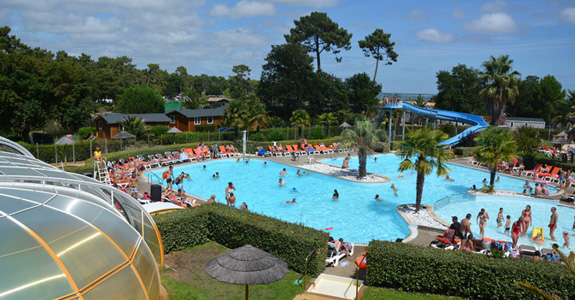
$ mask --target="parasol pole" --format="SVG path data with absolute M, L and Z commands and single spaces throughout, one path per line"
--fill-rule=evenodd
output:
M 249 296 L 248 297 L 249 293 L 249 285 L 246 284 L 245 293 L 245 299 L 248 300 Z

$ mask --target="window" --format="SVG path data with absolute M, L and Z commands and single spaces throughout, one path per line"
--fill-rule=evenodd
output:
M 212 116 L 208 116 L 210 117 L 207 117 L 207 124 L 213 124 L 214 122 L 214 120 Z
M 176 120 L 175 115 L 170 115 L 170 119 L 171 119 L 170 123 L 173 123 L 171 124 L 175 123 Z
M 101 130 L 102 130 L 103 124 L 102 126 L 102 121 L 98 121 L 98 129 Z
M 201 117 L 197 117 L 195 118 L 194 119 L 194 124 L 196 125 L 200 125 L 201 123 Z

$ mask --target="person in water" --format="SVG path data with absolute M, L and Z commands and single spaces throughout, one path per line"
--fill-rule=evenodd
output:
M 395 187 L 393 183 L 392 183 L 390 188 L 394 190 L 394 191 L 395 196 L 398 196 L 397 192 L 397 188 Z
M 293 198 L 293 200 L 289 201 L 290 200 L 286 201 L 286 204 L 292 204 L 296 203 L 296 198 Z
M 334 193 L 332 197 L 332 200 L 338 200 L 339 198 L 339 194 L 337 190 L 338 189 L 334 189 Z
M 383 200 L 379 198 L 379 194 L 376 194 L 374 199 L 378 201 L 382 201 Z

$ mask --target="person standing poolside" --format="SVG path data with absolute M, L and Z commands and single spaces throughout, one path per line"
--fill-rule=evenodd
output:
M 230 199 L 229 199 L 231 194 L 236 190 L 232 182 L 229 182 L 228 185 L 225 190 L 226 196 L 227 205 L 229 206 L 230 204 Z
M 489 219 L 489 215 L 488 214 L 485 210 L 483 207 L 476 218 L 476 222 L 478 222 L 480 230 L 480 236 L 483 237 L 484 237 L 484 229 L 486 225 L 487 220 Z
M 395 187 L 393 183 L 392 183 L 390 188 L 394 190 L 394 191 L 395 196 L 398 196 L 397 192 L 397 188 Z
M 235 193 L 230 193 L 229 200 L 229 204 L 231 207 L 235 207 L 236 198 L 234 194 Z
M 549 226 L 549 231 L 551 239 L 554 241 L 556 240 L 554 236 L 554 231 L 555 231 L 557 227 L 558 215 L 556 211 L 556 207 L 552 207 L 551 210 L 552 216 L 551 214 Z
M 287 174 L 286 168 L 283 168 L 282 172 L 281 170 L 279 174 L 282 176 L 284 175 L 288 175 Z
M 130 189 L 131 194 L 134 199 L 138 199 L 138 185 L 139 185 L 138 181 L 138 177 L 134 174 L 134 175 L 130 177 L 129 181 Z
M 512 248 L 515 248 L 517 244 L 519 238 L 521 234 L 522 229 L 525 225 L 523 216 L 520 216 L 518 220 L 513 223 L 512 228 L 512 232 L 511 236 L 512 240 Z
M 346 156 L 343 162 L 342 167 L 344 169 L 350 168 L 349 167 L 350 154 L 347 155 L 349 156 Z
M 173 166 L 169 166 L 169 167 L 165 172 L 164 170 L 163 176 L 166 180 L 167 185 L 167 189 L 172 190 L 173 172 Z
M 469 212 L 466 216 L 466 218 L 462 220 L 461 225 L 461 229 L 462 239 L 460 247 L 460 251 L 464 251 L 467 248 L 471 250 L 473 250 L 474 249 L 472 239 L 473 237 L 471 229 L 471 225 L 470 220 L 472 216 Z
M 521 233 L 521 237 L 522 236 L 526 235 L 526 233 L 531 222 L 531 217 L 532 215 L 531 206 L 527 204 L 526 209 L 523 210 L 521 215 L 523 218 L 524 225 L 523 230 L 523 232 Z
M 500 208 L 499 211 L 496 221 L 497 223 L 497 228 L 501 227 L 504 224 L 502 224 L 504 219 L 503 212 L 503 208 Z

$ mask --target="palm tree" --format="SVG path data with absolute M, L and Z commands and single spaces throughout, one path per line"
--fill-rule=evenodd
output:
M 480 97 L 484 99 L 487 111 L 490 118 L 490 125 L 497 125 L 498 121 L 502 114 L 508 101 L 513 102 L 518 94 L 519 93 L 520 73 L 516 71 L 512 71 L 512 66 L 513 60 L 510 60 L 508 55 L 503 55 L 497 58 L 492 55 L 490 60 L 484 62 L 482 65 L 485 69 L 485 72 L 481 72 L 480 75 L 486 86 L 479 93 Z
M 337 118 L 335 117 L 333 113 L 324 113 L 318 117 L 319 121 L 319 123 L 328 125 L 328 138 L 330 135 L 330 125 L 333 123 L 337 122 Z
M 299 136 L 301 137 L 303 136 L 302 129 L 302 128 L 311 124 L 311 118 L 306 110 L 296 110 L 292 112 L 292 116 L 290 120 L 291 125 L 296 125 L 299 129 Z
M 250 103 L 250 118 L 249 122 L 256 125 L 257 127 L 257 133 L 261 132 L 260 131 L 261 125 L 262 127 L 267 116 L 266 105 L 263 103 L 254 101 Z
M 387 137 L 384 131 L 379 129 L 370 121 L 358 121 L 353 129 L 347 129 L 343 131 L 341 135 L 342 139 L 342 148 L 357 148 L 358 158 L 359 162 L 358 177 L 362 178 L 366 176 L 366 163 L 368 154 L 373 151 L 374 148 L 379 147 L 384 147 Z
M 508 128 L 492 126 L 481 132 L 475 140 L 478 147 L 473 154 L 475 159 L 480 162 L 488 164 L 490 171 L 490 190 L 493 186 L 495 181 L 495 177 L 498 164 L 502 161 L 511 161 L 516 155 L 517 146 L 515 141 L 513 139 L 513 135 Z
M 425 177 L 431 174 L 436 167 L 436 176 L 447 176 L 450 169 L 446 164 L 447 160 L 454 157 L 453 152 L 444 146 L 440 144 L 448 138 L 448 135 L 439 130 L 432 130 L 424 128 L 408 133 L 406 136 L 405 141 L 401 143 L 401 150 L 396 154 L 403 160 L 400 164 L 398 170 L 402 172 L 408 170 L 414 170 L 417 172 L 416 187 L 416 212 L 420 209 Z M 415 163 L 410 159 L 415 158 Z
M 228 105 L 224 113 L 223 118 L 224 122 L 230 126 L 234 127 L 235 136 L 237 139 L 238 133 L 238 129 L 247 127 L 249 124 L 250 112 L 247 103 L 241 100 L 232 100 Z
M 135 135 L 137 139 L 138 138 L 143 137 L 147 129 L 147 127 L 144 119 L 135 117 L 136 116 L 127 116 L 129 117 L 124 117 L 123 121 L 121 124 L 124 130 L 130 133 Z

